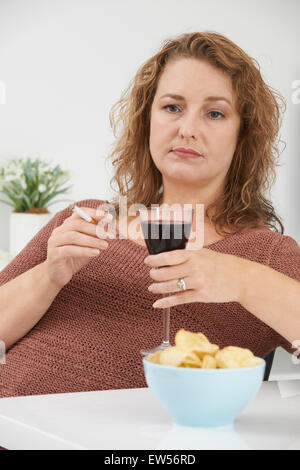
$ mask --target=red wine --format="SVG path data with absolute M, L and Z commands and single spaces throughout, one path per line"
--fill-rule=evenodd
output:
M 192 222 L 178 222 L 172 223 L 161 221 L 156 221 L 152 222 L 140 222 L 147 247 L 150 254 L 156 254 L 167 251 L 171 251 L 179 249 L 184 249 L 189 238 Z

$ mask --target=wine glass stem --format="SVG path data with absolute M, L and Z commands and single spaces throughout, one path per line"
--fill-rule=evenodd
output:
M 163 344 L 170 344 L 169 338 L 170 326 L 170 307 L 163 309 Z M 171 294 L 172 293 L 169 293 L 169 297 Z

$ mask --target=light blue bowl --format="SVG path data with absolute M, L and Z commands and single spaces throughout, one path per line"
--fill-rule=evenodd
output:
M 258 391 L 263 379 L 265 367 L 265 361 L 260 358 L 262 363 L 256 366 L 234 369 L 204 369 L 164 366 L 147 361 L 147 356 L 143 360 L 145 376 L 147 384 L 159 401 L 170 414 L 176 423 L 185 426 L 199 426 L 210 427 L 231 425 L 236 417 L 245 407 Z

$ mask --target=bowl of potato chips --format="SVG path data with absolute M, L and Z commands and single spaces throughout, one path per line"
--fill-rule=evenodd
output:
M 159 401 L 170 414 L 176 424 L 187 426 L 202 426 L 207 427 L 232 425 L 237 416 L 257 393 L 263 380 L 265 365 L 264 359 L 255 357 L 249 349 L 232 346 L 228 346 L 220 349 L 218 345 L 211 343 L 203 333 L 194 333 L 181 329 L 175 335 L 175 345 L 156 352 L 143 358 L 144 371 L 147 384 Z

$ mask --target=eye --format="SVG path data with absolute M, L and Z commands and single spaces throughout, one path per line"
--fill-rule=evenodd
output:
M 225 117 L 223 113 L 216 111 L 211 111 L 207 114 L 213 115 L 212 114 L 216 115 L 216 114 L 220 116 L 221 117 L 212 117 L 213 120 L 217 120 L 221 118 L 224 118 Z
M 207 114 L 211 115 L 215 115 L 210 118 L 213 120 L 217 120 L 223 118 L 225 118 L 225 115 L 222 113 L 218 111 L 211 111 Z M 169 108 L 175 108 L 179 109 L 179 107 L 175 105 L 167 105 L 162 108 L 164 109 L 168 109 L 171 114 L 175 114 L 175 112 L 169 110 Z
M 171 108 L 175 108 L 179 109 L 178 106 L 174 105 L 167 105 L 162 108 L 164 109 Z

